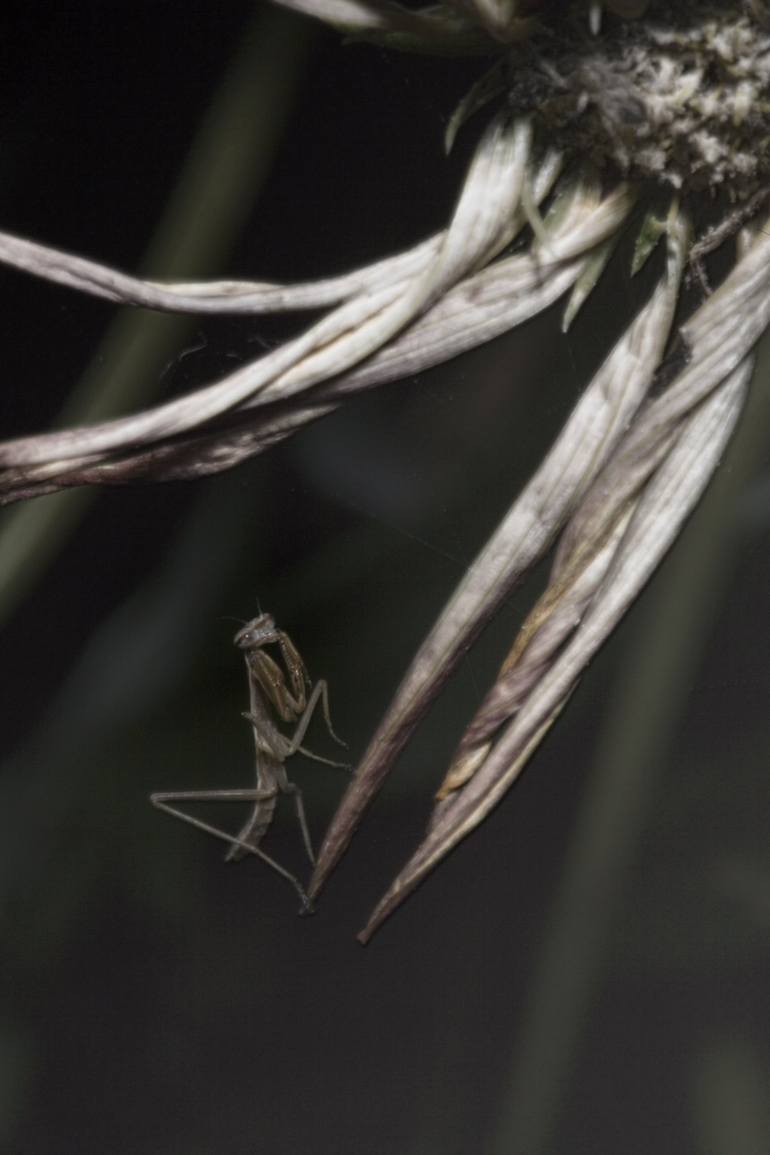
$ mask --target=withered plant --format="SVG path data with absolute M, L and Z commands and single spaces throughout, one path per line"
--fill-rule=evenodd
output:
M 5 504 L 72 486 L 193 478 L 233 467 L 335 409 L 356 393 L 433 366 L 509 330 L 563 299 L 562 325 L 565 330 L 585 304 L 622 236 L 633 238 L 632 276 L 660 249 L 661 273 L 648 299 L 596 373 L 543 462 L 470 568 L 418 652 L 358 767 L 327 833 L 309 889 L 317 896 L 416 725 L 468 648 L 525 573 L 555 545 L 550 581 L 516 636 L 497 678 L 465 732 L 441 786 L 425 836 L 372 915 L 364 939 L 503 797 L 563 709 L 584 669 L 656 569 L 713 475 L 740 415 L 751 383 L 756 343 L 770 322 L 770 232 L 765 226 L 770 180 L 770 19 L 760 0 L 681 0 L 677 4 L 640 0 L 458 0 L 412 7 L 374 0 L 277 0 L 335 26 L 347 38 L 372 41 L 395 51 L 476 56 L 479 76 L 447 126 L 448 149 L 459 131 L 477 136 L 477 145 L 447 228 L 404 252 L 330 280 L 290 285 L 243 282 L 179 283 L 148 281 L 15 236 L 0 234 L 0 259 L 22 270 L 114 302 L 188 313 L 260 314 L 312 309 L 326 312 L 300 335 L 193 394 L 118 419 L 7 441 L 0 445 L 0 493 Z M 710 255 L 719 248 L 733 263 L 717 286 Z

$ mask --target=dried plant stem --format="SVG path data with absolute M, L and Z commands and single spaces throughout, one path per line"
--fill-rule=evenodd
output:
M 699 1058 L 698 1068 L 694 1074 L 693 1129 L 698 1139 L 697 1150 L 704 1155 L 752 1155 L 770 1150 L 770 1101 L 767 1094 L 767 1064 L 762 1050 L 747 1039 L 736 1037 L 732 1028 L 710 1044 Z

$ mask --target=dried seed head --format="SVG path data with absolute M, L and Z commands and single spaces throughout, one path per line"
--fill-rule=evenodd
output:
M 548 134 L 564 147 L 636 177 L 649 178 L 686 190 L 726 186 L 733 200 L 745 200 L 770 179 L 770 35 L 765 4 L 739 2 L 718 4 L 692 1 L 675 5 L 659 3 L 647 4 L 645 20 L 609 22 L 599 37 L 592 37 L 576 22 L 565 35 L 544 38 L 512 53 L 510 100 L 514 107 L 531 109 Z M 641 15 L 644 4 L 616 1 L 606 7 L 626 17 Z

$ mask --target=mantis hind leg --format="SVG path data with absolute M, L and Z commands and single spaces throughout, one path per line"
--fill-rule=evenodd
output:
M 299 880 L 278 862 L 259 848 L 208 823 L 191 815 L 170 803 L 176 801 L 231 800 L 241 801 L 259 800 L 265 792 L 250 790 L 213 791 L 187 791 L 172 793 L 154 793 L 149 798 L 155 807 L 213 836 L 229 843 L 243 852 L 253 854 L 290 883 L 300 898 L 302 914 L 312 913 L 312 904 Z
M 304 847 L 311 865 L 314 866 L 316 861 L 306 816 L 302 791 L 295 783 L 287 781 L 282 788 L 284 793 L 292 795 L 294 799 L 298 822 L 301 831 Z
M 155 792 L 150 795 L 150 802 L 159 808 L 164 809 L 163 803 L 183 801 L 256 801 L 273 796 L 275 791 L 260 791 L 252 788 L 248 788 L 228 790 L 224 789 L 197 790 L 170 792 Z
M 277 784 L 253 791 L 254 804 L 251 814 L 239 832 L 238 839 L 240 843 L 244 843 L 253 848 L 259 847 L 262 840 L 269 828 L 275 812 L 278 790 Z M 244 857 L 244 852 L 239 844 L 232 844 L 225 857 L 227 861 L 238 861 Z
M 149 797 L 153 805 L 197 827 L 224 839 L 228 839 L 232 844 L 226 858 L 231 859 L 236 853 L 240 859 L 245 853 L 241 846 L 247 839 L 248 825 L 242 829 L 237 837 L 231 836 L 227 832 L 203 822 L 175 807 L 171 807 L 168 803 L 208 801 L 245 801 L 255 803 L 255 811 L 260 800 L 274 797 L 274 791 L 262 791 L 252 787 L 231 790 L 223 789 L 196 790 L 169 792 L 155 792 Z M 255 849 L 256 843 L 249 842 L 250 848 Z

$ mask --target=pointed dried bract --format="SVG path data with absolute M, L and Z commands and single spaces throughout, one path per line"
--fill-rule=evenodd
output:
M 649 401 L 587 493 L 563 534 L 549 587 L 525 623 L 496 683 L 464 736 L 442 788 L 424 840 L 377 907 L 362 935 L 364 941 L 453 847 L 481 822 L 514 782 L 572 693 L 580 674 L 632 604 L 679 533 L 718 464 L 742 409 L 753 367 L 752 348 L 770 319 L 770 239 L 760 236 L 713 299 L 708 300 L 689 322 L 690 362 L 659 398 Z M 739 336 L 724 349 L 724 334 L 738 329 Z M 752 322 L 739 324 L 747 304 L 751 308 Z
M 686 255 L 688 230 L 685 223 L 674 215 L 670 229 L 667 273 L 646 307 L 597 373 L 548 456 L 469 570 L 418 653 L 357 770 L 323 843 L 310 889 L 316 894 L 348 843 L 363 814 L 413 730 L 467 648 L 517 582 L 544 553 L 625 430 L 650 387 L 664 351 L 674 313 Z
M 742 409 L 753 365 L 749 358 L 694 412 L 664 462 L 647 487 L 615 552 L 610 568 L 573 640 L 539 678 L 512 721 L 464 787 L 444 807 L 421 844 L 374 911 L 360 938 L 364 942 L 436 865 L 490 813 L 511 786 L 563 708 L 583 670 L 637 596 L 680 531 L 681 526 L 697 502 L 722 453 Z

